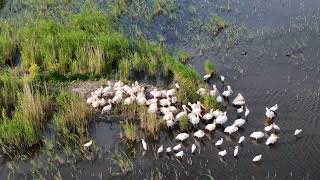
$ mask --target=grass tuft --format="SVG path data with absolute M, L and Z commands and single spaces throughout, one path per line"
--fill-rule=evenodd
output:
M 204 65 L 204 69 L 206 74 L 208 74 L 215 75 L 216 73 L 215 67 L 213 63 L 209 60 L 207 60 L 209 59 L 205 60 Z

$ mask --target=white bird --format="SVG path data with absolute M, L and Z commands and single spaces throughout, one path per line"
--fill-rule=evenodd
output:
M 213 115 L 216 119 L 219 115 L 223 114 L 221 113 L 223 112 L 218 109 L 216 109 L 216 110 L 212 112 Z
M 250 114 L 250 110 L 246 107 L 245 113 L 245 117 L 246 117 Z
M 180 85 L 177 83 L 175 83 L 175 85 L 176 89 L 180 89 Z
M 296 129 L 294 133 L 295 137 L 296 136 L 302 132 L 302 129 Z
M 196 92 L 197 94 L 201 96 L 205 96 L 207 93 L 206 89 L 202 88 L 199 88 Z
M 141 139 L 142 143 L 142 146 L 145 151 L 147 150 L 147 144 L 144 139 Z
M 169 153 L 173 150 L 172 149 L 171 147 L 167 147 L 166 150 L 167 153 Z
M 278 130 L 276 131 L 280 131 L 280 128 L 277 124 L 273 123 L 272 125 L 273 129 Z
M 182 105 L 182 107 L 183 111 L 177 114 L 175 118 L 176 121 L 179 121 L 182 117 L 187 116 L 187 112 L 192 110 L 190 110 L 190 109 L 185 106 L 187 105 Z
M 164 149 L 162 144 L 158 149 L 157 152 L 158 154 L 163 152 Z
M 91 104 L 97 100 L 97 97 L 96 96 L 92 96 L 87 99 L 87 104 Z
M 261 160 L 262 156 L 261 154 L 259 155 L 254 157 L 252 161 L 255 162 L 257 162 Z
M 275 115 L 273 111 L 272 111 L 268 108 L 266 106 L 266 111 L 265 115 L 266 115 L 268 119 L 272 119 Z
M 217 85 L 213 85 L 213 90 L 210 90 L 209 93 L 210 96 L 217 97 L 219 94 L 219 92 L 216 86 Z
M 265 144 L 267 145 L 274 144 L 277 140 L 279 137 L 277 135 L 273 134 L 271 134 L 269 138 L 267 140 Z
M 182 146 L 183 145 L 179 144 L 173 147 L 174 152 L 175 151 L 178 151 Z
M 204 137 L 205 133 L 203 132 L 205 131 L 199 130 L 195 132 L 194 135 L 196 137 L 200 139 L 200 138 Z
M 241 114 L 244 110 L 243 106 L 241 106 L 241 107 L 237 109 L 237 113 Z
M 125 99 L 123 104 L 125 105 L 129 105 L 132 104 L 135 100 L 136 97 L 135 96 L 131 96 L 126 98 Z
M 214 123 L 210 123 L 212 124 L 207 124 L 205 127 L 205 129 L 211 132 L 211 131 L 215 130 L 216 126 L 216 124 Z
M 226 113 L 227 112 L 225 112 L 221 114 L 215 119 L 215 123 L 218 124 L 224 124 L 227 120 L 228 119 Z
M 155 90 L 150 91 L 150 93 L 155 99 L 161 97 L 161 91 L 158 91 L 157 89 L 153 89 Z
M 169 98 L 159 100 L 160 105 L 163 106 L 170 106 L 171 104 L 170 98 L 168 97 Z
M 176 91 L 176 89 L 170 89 L 166 91 L 166 97 L 174 96 Z
M 244 98 L 241 93 L 238 93 L 236 97 L 235 97 L 233 101 L 244 101 Z
M 234 125 L 238 127 L 239 127 L 243 126 L 246 122 L 247 121 L 241 118 L 236 120 L 235 120 L 233 124 Z
M 233 100 L 232 104 L 234 105 L 238 105 L 239 106 L 240 105 L 241 106 L 245 104 L 245 101 L 243 96 L 241 95 L 243 94 L 238 93 L 238 94 L 234 100 Z
M 222 138 L 216 142 L 215 145 L 215 146 L 219 146 L 223 144 L 223 138 Z
M 182 151 L 179 152 L 174 155 L 177 157 L 182 157 L 184 154 L 184 152 Z
M 234 92 L 232 91 L 231 86 L 228 85 L 227 87 L 227 91 L 226 89 L 222 94 L 223 96 L 228 97 Z
M 189 134 L 185 133 L 181 133 L 177 135 L 175 139 L 180 140 L 178 141 L 183 141 L 189 138 Z
M 263 137 L 264 137 L 264 133 L 260 131 L 255 131 L 257 132 L 253 132 L 250 136 L 252 138 L 256 139 L 257 140 Z
M 227 133 L 231 134 L 237 131 L 238 131 L 238 127 L 234 125 L 233 125 L 226 127 L 224 130 L 225 133 Z
M 91 139 L 90 141 L 86 143 L 83 145 L 85 148 L 89 148 L 93 143 L 93 141 Z
M 236 146 L 234 150 L 234 157 L 237 157 L 239 149 L 238 148 L 240 147 Z
M 278 109 L 278 104 L 276 104 L 269 109 L 274 112 Z
M 241 144 L 245 139 L 244 135 L 243 137 L 242 135 L 239 139 L 238 143 Z
M 100 107 L 106 106 L 104 105 L 108 102 L 103 98 L 98 101 Z
M 93 108 L 98 108 L 99 106 L 99 101 L 97 100 L 93 102 L 92 105 Z
M 188 116 L 189 120 L 193 125 L 194 126 L 196 126 L 200 121 L 199 115 L 197 113 L 196 115 L 192 113 L 191 112 Z
M 156 103 L 152 104 L 150 104 L 148 108 L 148 112 L 151 113 L 156 113 L 158 111 L 158 107 Z
M 204 116 L 203 114 L 203 119 L 207 121 L 211 120 L 214 116 L 213 111 L 213 110 L 212 108 L 208 114 L 207 112 Z
M 220 95 L 216 97 L 216 101 L 219 103 L 222 103 L 223 101 L 223 99 Z
M 171 120 L 167 120 L 166 123 L 167 127 L 170 128 L 175 124 L 175 120 L 174 122 L 173 119 L 169 119 Z
M 194 153 L 196 149 L 196 145 L 194 144 L 192 144 L 191 151 L 191 153 Z
M 226 156 L 227 155 L 227 151 L 225 150 L 218 152 L 218 155 L 222 157 Z
M 224 83 L 225 79 L 225 77 L 221 75 L 220 76 L 221 82 Z
M 271 131 L 273 127 L 272 123 L 271 125 L 265 127 L 264 130 L 267 132 Z
M 203 80 L 206 81 L 210 78 L 211 78 L 211 74 L 207 74 L 203 76 Z

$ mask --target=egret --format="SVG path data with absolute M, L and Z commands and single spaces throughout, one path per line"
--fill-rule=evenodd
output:
M 215 123 L 218 124 L 224 124 L 227 120 L 228 119 L 226 113 L 227 112 L 225 112 L 221 114 L 215 119 Z
M 226 156 L 227 155 L 227 151 L 225 150 L 218 152 L 218 155 L 222 157 Z
M 280 131 L 280 128 L 277 124 L 273 123 L 272 125 L 273 129 L 278 130 L 276 131 Z
M 222 138 L 216 142 L 215 145 L 216 146 L 221 146 L 223 143 L 223 138 Z
M 225 79 L 225 77 L 221 75 L 220 76 L 221 82 L 224 83 Z
M 265 115 L 266 115 L 268 119 L 273 119 L 274 115 L 275 116 L 274 112 L 270 110 L 270 109 L 266 107 L 266 111 Z
M 205 129 L 211 132 L 211 131 L 215 130 L 216 126 L 216 124 L 214 123 L 210 123 L 212 124 L 207 124 L 205 127 Z
M 237 109 L 237 113 L 240 114 L 244 111 L 244 109 L 242 105 L 241 107 Z
M 164 150 L 163 145 L 162 145 L 158 148 L 157 152 L 158 154 L 163 152 L 163 148 Z
M 273 127 L 272 123 L 271 125 L 265 127 L 264 130 L 267 132 L 271 131 Z
M 257 162 L 261 160 L 262 159 L 262 155 L 261 154 L 259 155 L 254 157 L 252 161 L 255 162 Z
M 229 97 L 233 92 L 231 88 L 232 87 L 228 85 L 227 88 L 227 90 L 226 90 L 221 94 L 225 97 Z
M 183 141 L 189 138 L 189 134 L 185 133 L 181 133 L 177 135 L 175 139 L 180 140 L 178 141 Z
M 245 113 L 245 117 L 246 117 L 250 114 L 250 110 L 246 107 Z
M 236 120 L 235 120 L 233 124 L 234 125 L 238 127 L 239 127 L 243 126 L 246 122 L 247 121 L 241 118 Z
M 85 148 L 89 148 L 93 143 L 93 141 L 91 139 L 90 141 L 86 143 L 83 145 Z
M 237 157 L 239 149 L 238 148 L 240 147 L 236 146 L 234 150 L 234 157 Z
M 191 151 L 191 153 L 194 153 L 196 149 L 196 145 L 194 144 L 192 144 Z
M 238 131 L 238 127 L 234 125 L 232 125 L 227 127 L 224 129 L 225 134 L 226 133 L 230 133 L 228 134 L 230 135 L 235 132 Z
M 255 131 L 257 132 L 253 132 L 250 136 L 252 138 L 256 139 L 257 140 L 263 137 L 264 137 L 264 133 L 260 131 Z
M 279 137 L 277 135 L 273 134 L 271 134 L 269 138 L 267 140 L 265 144 L 267 145 L 274 144 L 277 140 Z
M 184 154 L 184 152 L 182 151 L 180 151 L 174 155 L 177 157 L 182 157 Z
M 302 129 L 296 129 L 294 133 L 295 136 L 299 135 L 302 131 Z
M 169 153 L 173 150 L 172 149 L 171 147 L 167 147 L 166 150 L 167 153 Z
M 274 112 L 278 109 L 278 104 L 276 104 L 269 109 Z
M 203 80 L 206 81 L 211 78 L 211 74 L 207 74 L 203 76 Z
M 145 151 L 147 150 L 147 144 L 144 139 L 141 139 L 142 143 L 142 146 Z
M 179 151 L 177 150 L 181 149 L 182 145 L 180 144 L 179 144 L 173 147 L 174 152 L 175 151 Z
M 205 131 L 199 130 L 195 132 L 194 135 L 196 137 L 200 139 L 200 138 L 204 137 L 205 133 L 203 132 Z
M 238 143 L 241 144 L 245 139 L 244 135 L 243 137 L 242 135 L 239 139 Z

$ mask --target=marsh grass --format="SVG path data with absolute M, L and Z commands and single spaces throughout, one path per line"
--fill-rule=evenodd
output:
M 204 69 L 206 74 L 208 74 L 215 75 L 216 73 L 215 67 L 213 63 L 208 59 L 206 61 L 205 59 L 204 65 Z
M 149 178 L 151 180 L 162 180 L 166 178 L 164 176 L 158 168 L 153 169 L 155 170 L 151 170 Z
M 150 133 L 150 135 L 154 137 L 155 138 L 157 137 L 160 127 L 160 120 L 158 119 L 156 114 L 148 112 L 148 108 L 144 106 L 143 106 L 138 109 L 138 117 L 140 121 L 140 128 L 145 129 Z
M 183 116 L 180 120 L 179 123 L 179 127 L 180 131 L 188 131 L 190 128 L 189 120 L 188 120 L 187 116 Z
M 138 127 L 138 126 L 131 122 L 127 121 L 123 122 L 121 122 L 121 128 L 124 138 L 130 141 L 135 141 L 139 140 L 140 136 L 140 131 Z
M 212 36 L 217 36 L 222 30 L 228 27 L 228 23 L 221 17 L 217 15 L 213 15 L 206 26 L 207 31 L 211 32 L 214 35 Z
M 188 59 L 189 60 L 191 56 L 190 52 L 183 50 L 179 50 L 177 53 L 178 60 L 182 63 L 184 64 L 188 63 Z
M 7 64 L 11 65 L 12 64 L 11 62 L 16 52 L 16 47 L 14 38 L 11 31 L 10 32 L 11 24 L 9 23 L 0 21 L 0 66 Z M 1 0 L 0 2 L 0 8 L 1 6 Z
M 207 95 L 206 96 L 202 96 L 200 99 L 200 100 L 202 103 L 206 108 L 215 110 L 219 108 L 219 106 L 218 102 L 217 102 L 215 97 Z
M 112 153 L 110 153 L 110 158 L 113 162 L 115 164 L 120 168 L 122 173 L 125 174 L 134 170 L 134 166 L 132 157 L 129 156 L 128 153 L 121 151 L 116 151 Z

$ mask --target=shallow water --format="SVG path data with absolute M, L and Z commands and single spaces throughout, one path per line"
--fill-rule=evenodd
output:
M 320 69 L 319 50 L 320 44 L 319 33 L 320 1 L 314 0 L 274 0 L 266 1 L 250 0 L 246 1 L 232 0 L 227 1 L 219 0 L 212 2 L 207 0 L 195 1 L 184 1 L 179 5 L 197 8 L 196 14 L 181 12 L 176 21 L 175 29 L 182 28 L 178 37 L 171 33 L 169 25 L 163 31 L 167 31 L 167 43 L 174 47 L 185 49 L 193 53 L 192 63 L 203 75 L 203 60 L 207 58 L 212 59 L 216 65 L 219 73 L 226 76 L 226 84 L 231 85 L 235 93 L 241 92 L 244 96 L 251 113 L 243 129 L 231 136 L 223 134 L 223 127 L 211 134 L 207 134 L 202 141 L 194 140 L 192 136 L 184 145 L 183 149 L 187 155 L 179 161 L 171 155 L 162 155 L 158 157 L 155 152 L 161 143 L 166 147 L 175 145 L 174 137 L 179 132 L 162 132 L 158 142 L 151 142 L 149 151 L 144 155 L 139 143 L 135 146 L 134 171 L 128 174 L 119 174 L 119 168 L 110 161 L 110 151 L 132 151 L 120 139 L 120 130 L 116 120 L 103 119 L 98 123 L 93 125 L 91 136 L 101 149 L 95 153 L 87 156 L 89 160 L 84 159 L 72 164 L 65 164 L 57 165 L 63 179 L 150 179 L 159 173 L 166 179 L 209 179 L 209 174 L 216 179 L 319 179 L 320 175 L 320 134 L 318 130 L 320 126 Z M 201 33 L 201 46 L 196 48 L 196 35 L 194 31 L 187 31 L 182 29 L 185 25 L 185 20 L 194 15 L 207 20 L 208 14 L 218 14 L 238 26 L 244 27 L 245 31 L 231 48 L 227 48 L 222 44 L 228 40 L 221 38 L 222 45 L 211 43 L 205 33 Z M 276 104 L 280 105 L 275 122 L 281 127 L 280 138 L 274 146 L 267 147 L 264 143 L 265 139 L 260 143 L 248 140 L 250 133 L 256 130 L 264 130 L 265 108 Z M 6 163 L 0 167 L 1 177 L 8 178 L 22 179 L 26 173 L 28 178 L 32 178 L 30 170 L 22 161 L 14 162 L 23 168 L 13 174 L 10 169 L 10 163 Z M 231 155 L 238 139 L 243 134 L 247 139 L 239 149 L 239 155 L 236 159 Z M 227 105 L 222 110 L 227 109 L 229 121 L 225 125 L 230 125 L 236 118 L 236 113 L 234 107 Z M 262 162 L 255 164 L 251 162 L 252 157 L 259 154 L 263 154 Z M 221 160 L 216 153 L 225 148 L 228 152 L 228 156 Z M 223 136 L 225 141 L 221 148 L 215 148 L 214 143 Z M 299 128 L 303 129 L 301 137 L 296 139 L 293 134 L 294 130 Z M 195 154 L 190 154 L 192 142 L 196 144 L 199 151 Z M 222 90 L 222 85 L 215 77 L 209 84 L 216 84 Z M 41 163 L 43 158 L 40 154 L 33 158 Z M 151 32 L 155 31 L 157 24 L 150 25 Z M 201 55 L 199 49 L 206 49 Z M 38 169 L 42 168 L 39 164 Z

